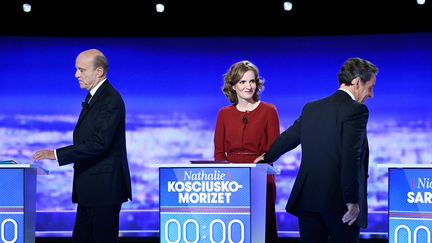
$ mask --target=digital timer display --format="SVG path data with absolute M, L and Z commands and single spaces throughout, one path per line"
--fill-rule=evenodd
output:
M 173 243 L 183 242 L 187 243 L 206 242 L 212 243 L 217 242 L 222 242 L 245 243 L 250 242 L 251 229 L 250 168 L 178 168 L 160 168 L 160 242 Z
M 249 216 L 245 215 L 210 214 L 180 215 L 171 214 L 170 215 L 165 214 L 160 217 L 163 223 L 161 230 L 161 242 L 209 242 L 213 243 L 218 242 L 250 242 L 250 226 L 244 224 L 249 222 Z

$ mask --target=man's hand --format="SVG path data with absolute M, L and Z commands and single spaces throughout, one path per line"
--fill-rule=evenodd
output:
M 56 158 L 53 150 L 40 150 L 36 152 L 35 152 L 32 158 L 35 161 L 45 159 L 55 160 Z
M 356 220 L 360 212 L 359 205 L 356 203 L 346 203 L 348 210 L 344 215 L 342 219 L 343 223 L 348 223 L 348 225 L 352 225 Z
M 264 153 L 258 157 L 254 160 L 254 163 L 258 163 L 259 161 L 264 160 L 264 157 L 265 153 Z

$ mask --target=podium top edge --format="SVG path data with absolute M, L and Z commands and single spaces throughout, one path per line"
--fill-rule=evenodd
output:
M 49 174 L 49 171 L 36 164 L 0 164 L 0 169 L 36 169 L 38 175 L 45 175 Z
M 162 168 L 258 168 L 267 170 L 268 175 L 269 174 L 280 174 L 280 169 L 278 169 L 270 165 L 266 164 L 243 163 L 209 163 L 207 164 L 204 163 L 200 164 L 168 164 L 160 165 L 157 167 Z
M 380 168 L 432 168 L 432 164 L 377 164 L 376 166 Z

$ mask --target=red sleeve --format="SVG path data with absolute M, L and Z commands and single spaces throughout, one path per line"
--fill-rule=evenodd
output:
M 224 143 L 225 139 L 224 114 L 223 116 L 223 113 L 221 109 L 218 114 L 215 130 L 214 137 L 214 159 L 216 160 L 225 161 L 227 160 L 226 156 Z
M 269 111 L 268 117 L 269 117 L 266 129 L 267 129 L 266 133 L 267 135 L 267 139 L 266 150 L 267 152 L 269 148 L 274 141 L 280 134 L 280 128 L 278 114 L 276 107 L 273 105 L 271 105 L 271 109 Z

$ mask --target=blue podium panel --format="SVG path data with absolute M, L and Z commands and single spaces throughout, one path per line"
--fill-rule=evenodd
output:
M 160 186 L 160 242 L 170 243 L 175 242 L 251 242 L 251 168 L 236 168 L 232 167 L 224 168 L 202 168 L 178 167 L 176 168 L 160 168 L 159 174 Z
M 431 242 L 432 220 L 432 168 L 389 168 L 389 242 L 396 243 L 410 243 Z
M 34 243 L 35 241 L 36 190 L 36 178 L 37 174 L 43 175 L 49 173 L 37 165 L 23 164 L 0 164 L 0 243 Z
M 24 169 L 0 169 L 0 242 L 11 243 L 20 242 L 24 242 L 24 193 Z

